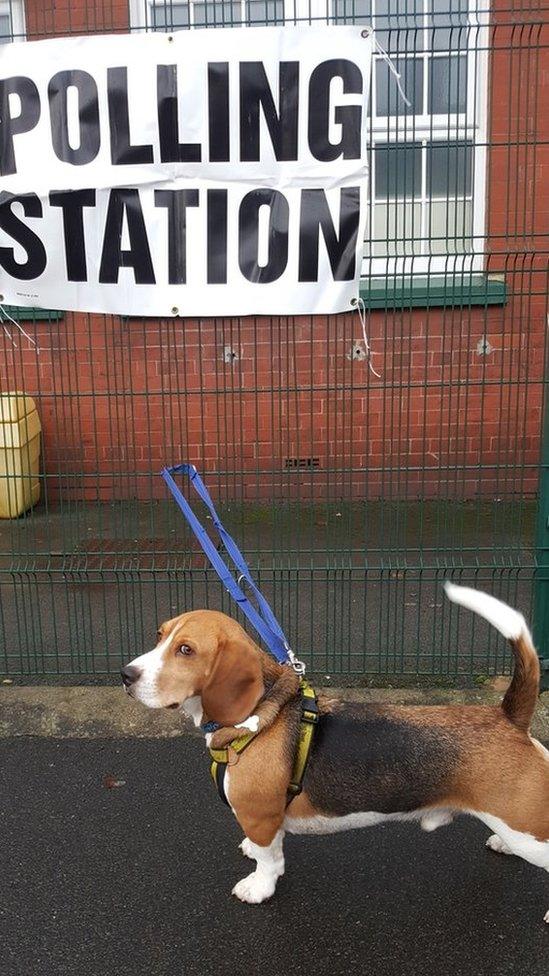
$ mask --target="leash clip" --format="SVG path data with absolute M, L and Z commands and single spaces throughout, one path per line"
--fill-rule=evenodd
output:
M 305 663 L 297 658 L 289 646 L 285 643 L 285 648 L 287 653 L 290 665 L 299 676 L 304 676 L 306 671 L 306 667 Z

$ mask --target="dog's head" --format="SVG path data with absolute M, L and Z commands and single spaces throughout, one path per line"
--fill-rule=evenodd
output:
M 260 652 L 237 622 L 220 612 L 200 610 L 181 615 L 162 624 L 157 633 L 157 643 L 154 648 L 131 661 L 121 672 L 126 691 L 133 697 L 151 708 L 178 707 L 197 696 L 201 699 L 203 711 L 208 718 L 224 725 L 233 725 L 246 719 L 251 713 L 264 691 Z

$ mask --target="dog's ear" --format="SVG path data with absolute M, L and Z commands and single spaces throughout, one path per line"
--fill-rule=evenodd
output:
M 259 652 L 244 639 L 230 638 L 220 642 L 212 670 L 202 691 L 202 702 L 204 711 L 208 719 L 218 722 L 225 727 L 244 721 L 249 716 L 264 693 L 264 685 Z

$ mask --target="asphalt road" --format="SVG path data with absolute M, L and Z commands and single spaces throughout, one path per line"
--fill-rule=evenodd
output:
M 231 887 L 250 869 L 236 848 L 242 834 L 230 813 L 218 801 L 209 780 L 202 742 L 186 736 L 169 740 L 100 741 L 5 740 L 0 743 L 0 969 L 3 976 L 300 976 L 398 976 L 547 976 L 549 961 L 549 927 L 541 920 L 549 905 L 547 874 L 524 863 L 483 849 L 488 830 L 466 818 L 428 835 L 413 825 L 390 825 L 324 838 L 286 838 L 287 867 L 273 901 L 257 907 L 245 906 L 230 897 Z M 124 784 L 106 787 L 105 775 Z

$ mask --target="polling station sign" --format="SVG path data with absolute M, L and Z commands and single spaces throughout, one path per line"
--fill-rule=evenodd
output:
M 314 26 L 181 31 L 175 33 L 81 37 L 0 46 L 0 301 L 16 305 L 155 316 L 329 313 L 347 310 L 357 293 L 367 208 L 366 121 L 374 35 L 358 27 Z

